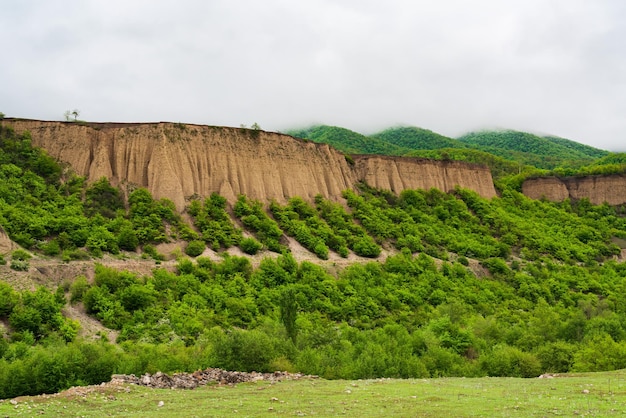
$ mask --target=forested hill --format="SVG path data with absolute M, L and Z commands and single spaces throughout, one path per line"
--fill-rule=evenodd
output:
M 369 137 L 345 128 L 323 125 L 319 125 L 305 129 L 288 131 L 287 134 L 295 137 L 309 140 L 321 143 L 327 143 L 342 152 L 350 154 L 369 154 L 392 155 L 404 155 L 411 149 L 388 142 L 381 139 Z
M 609 154 L 609 152 L 561 138 L 553 137 L 543 137 L 529 133 L 510 130 L 502 131 L 486 131 L 469 133 L 457 139 L 470 147 L 482 150 L 507 159 L 545 169 L 553 169 L 560 166 L 574 166 L 579 167 L 590 164 L 596 159 Z
M 371 136 L 371 137 L 411 150 L 429 150 L 445 148 L 465 148 L 468 146 L 459 141 L 439 134 L 429 130 L 416 127 L 399 127 L 387 129 Z
M 490 166 L 495 177 L 504 172 L 511 174 L 510 170 L 502 168 L 507 165 L 518 170 L 525 165 L 540 169 L 549 170 L 559 167 L 578 168 L 592 164 L 597 159 L 610 154 L 607 151 L 595 148 L 566 139 L 553 136 L 540 136 L 529 133 L 510 130 L 471 132 L 456 139 L 447 137 L 426 129 L 415 127 L 400 127 L 390 128 L 368 136 L 343 128 L 320 125 L 305 129 L 289 131 L 290 135 L 301 138 L 330 144 L 343 152 L 357 154 L 374 154 L 420 156 L 449 158 L 472 162 L 482 159 Z M 475 150 L 491 154 L 490 156 L 470 151 Z M 499 157 L 508 161 L 494 160 L 493 156 Z

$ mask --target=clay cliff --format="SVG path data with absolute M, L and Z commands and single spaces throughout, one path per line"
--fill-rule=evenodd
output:
M 147 188 L 157 198 L 170 198 L 181 211 L 190 196 L 207 196 L 216 191 L 232 203 L 240 193 L 262 201 L 276 200 L 281 203 L 294 196 L 300 196 L 310 201 L 318 194 L 337 201 L 343 190 L 352 188 L 362 180 L 375 187 L 388 189 L 398 193 L 407 188 L 438 188 L 447 192 L 457 186 L 473 190 L 485 198 L 496 196 L 489 168 L 458 162 L 446 162 L 417 159 L 374 156 L 355 156 L 353 164 L 349 164 L 343 154 L 328 145 L 309 142 L 281 134 L 254 130 L 173 123 L 144 123 L 138 124 L 57 122 L 9 119 L 2 122 L 13 127 L 18 132 L 30 131 L 33 145 L 44 148 L 51 156 L 69 164 L 76 173 L 94 181 L 105 176 L 115 185 L 135 185 Z
M 552 201 L 562 201 L 569 198 L 575 200 L 584 198 L 588 198 L 592 204 L 599 205 L 605 202 L 611 205 L 620 205 L 626 203 L 626 175 L 619 175 L 601 175 L 581 177 L 566 177 L 562 178 L 554 177 L 545 177 L 529 179 L 524 182 L 522 186 L 522 190 L 525 195 L 531 198 L 536 199 L 545 198 Z

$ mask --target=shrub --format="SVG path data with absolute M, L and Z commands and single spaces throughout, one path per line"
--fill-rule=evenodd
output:
M 0 281 L 0 318 L 8 316 L 11 312 L 18 301 L 18 295 L 9 284 Z M 2 338 L 0 336 L 0 341 Z
M 162 254 L 158 253 L 155 246 L 150 244 L 146 244 L 148 245 L 143 246 L 143 252 L 151 257 L 155 260 L 159 261 L 163 261 L 165 258 Z
M 55 256 L 60 254 L 61 250 L 60 246 L 57 240 L 52 240 L 42 245 L 41 248 L 44 254 L 50 256 Z
M 244 238 L 240 243 L 240 247 L 246 254 L 253 255 L 257 253 L 262 248 L 262 244 L 253 238 Z
M 117 242 L 120 249 L 128 251 L 135 251 L 139 243 L 139 239 L 138 239 L 137 235 L 132 227 L 127 226 L 121 229 L 118 234 Z
M 70 286 L 70 302 L 82 301 L 85 292 L 89 289 L 89 285 L 85 276 L 78 276 Z
M 190 242 L 189 242 L 186 248 L 185 247 L 185 252 L 188 256 L 192 257 L 196 257 L 202 254 L 204 251 L 206 247 L 204 241 L 198 240 L 194 240 Z
M 495 346 L 491 353 L 480 357 L 480 362 L 481 368 L 490 376 L 532 377 L 537 377 L 541 372 L 541 362 L 532 354 L 524 352 L 515 347 L 504 345 Z
M 13 260 L 26 261 L 32 258 L 31 254 L 21 249 L 18 249 L 14 251 L 13 250 L 12 257 Z
M 271 340 L 269 336 L 257 330 L 245 331 L 236 329 L 229 333 L 226 337 L 221 339 L 216 343 L 215 352 L 218 359 L 218 366 L 229 370 L 270 372 L 270 363 L 275 357 L 274 348 Z
M 376 258 L 380 255 L 381 249 L 370 236 L 363 236 L 355 243 L 353 249 L 356 254 L 360 256 L 372 258 Z
M 17 271 L 28 271 L 29 269 L 29 264 L 27 261 L 23 261 L 15 259 L 11 261 L 10 268 Z

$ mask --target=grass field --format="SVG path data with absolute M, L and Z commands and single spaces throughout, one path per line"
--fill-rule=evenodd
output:
M 474 416 L 497 417 L 596 416 L 626 416 L 626 370 L 616 372 L 567 375 L 550 379 L 486 378 L 453 378 L 404 380 L 386 379 L 349 381 L 305 380 L 280 382 L 273 385 L 266 382 L 245 383 L 234 386 L 208 386 L 190 390 L 167 390 L 125 385 L 108 385 L 84 388 L 74 388 L 60 394 L 18 398 L 0 401 L 0 416 L 99 417 L 107 416 L 132 417 L 212 417 L 233 416 L 244 417 L 277 416 L 426 417 L 469 417 Z

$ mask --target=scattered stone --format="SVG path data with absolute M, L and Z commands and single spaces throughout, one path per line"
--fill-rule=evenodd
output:
M 269 400 L 272 402 L 277 402 L 280 400 L 278 399 L 279 398 L 273 397 Z
M 17 405 L 18 403 L 19 402 L 14 399 L 11 399 L 9 402 L 13 405 Z
M 587 389 L 585 389 L 581 392 L 584 394 L 588 394 L 591 392 Z
M 164 405 L 164 401 L 159 401 L 157 406 L 159 407 L 163 407 Z
M 160 372 L 158 372 L 153 375 L 147 373 L 140 377 L 133 375 L 124 375 L 116 374 L 112 376 L 111 383 L 116 384 L 131 384 L 155 388 L 170 389 L 191 389 L 211 383 L 226 384 L 230 385 L 239 383 L 261 381 L 266 381 L 271 384 L 277 382 L 285 380 L 314 379 L 319 376 L 307 375 L 299 373 L 291 373 L 278 371 L 271 373 L 245 372 L 229 371 L 213 368 L 197 371 L 193 373 L 177 373 L 170 375 Z

